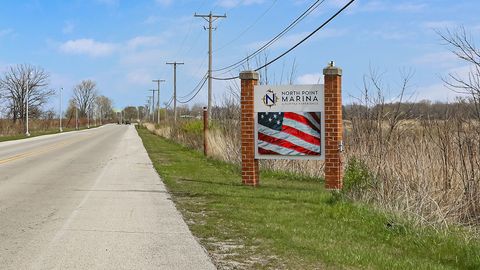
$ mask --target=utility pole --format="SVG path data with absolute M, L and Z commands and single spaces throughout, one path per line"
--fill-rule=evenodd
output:
M 60 103 L 59 120 L 59 131 L 62 132 L 63 132 L 62 123 L 62 92 L 63 88 L 60 88 L 60 99 L 59 97 Z
M 226 14 L 224 15 L 213 15 L 211 11 L 210 13 L 206 15 L 194 14 L 194 17 L 200 17 L 206 20 L 209 24 L 208 28 L 204 27 L 205 30 L 209 29 L 209 57 L 208 78 L 208 101 L 207 112 L 209 117 L 211 116 L 212 98 L 212 30 L 214 30 L 213 25 L 212 27 L 213 22 L 219 19 L 220 18 L 226 18 Z
M 151 96 L 147 96 L 148 100 L 147 98 L 147 105 L 146 103 L 145 111 L 146 115 L 144 115 L 144 118 L 147 123 L 150 117 L 151 101 L 152 96 L 151 98 Z
M 75 106 L 75 116 L 76 118 L 75 123 L 75 127 L 77 131 L 79 129 L 78 124 L 78 108 L 76 103 Z
M 25 135 L 28 137 L 30 136 L 29 129 L 29 97 L 30 87 L 29 82 L 30 84 L 30 78 L 31 72 L 28 73 L 26 88 L 26 131 Z
M 176 71 L 177 65 L 184 65 L 183 61 L 182 63 L 178 62 L 174 61 L 176 62 L 168 62 L 165 64 L 169 65 L 173 65 L 174 71 L 174 87 L 173 94 L 174 112 L 174 124 L 176 127 L 177 114 L 176 103 L 177 99 L 176 94 Z
M 161 82 L 165 82 L 165 80 L 159 79 L 155 80 L 152 80 L 152 82 L 157 82 L 157 113 L 158 115 L 157 120 L 157 124 L 160 124 L 160 84 Z
M 152 92 L 152 123 L 156 122 L 155 121 L 155 91 L 157 90 L 152 89 L 148 90 Z

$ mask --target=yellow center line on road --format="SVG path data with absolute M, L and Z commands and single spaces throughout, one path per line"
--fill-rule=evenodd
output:
M 78 139 L 76 138 L 68 140 L 58 143 L 56 143 L 42 147 L 39 148 L 28 152 L 26 152 L 9 157 L 2 159 L 0 159 L 0 165 L 3 164 L 13 161 L 33 156 L 49 152 L 71 144 L 85 140 L 93 136 L 94 135 L 89 135 L 85 137 Z

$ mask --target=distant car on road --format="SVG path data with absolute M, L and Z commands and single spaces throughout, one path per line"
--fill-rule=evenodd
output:
M 127 121 L 126 119 L 125 124 L 130 125 L 131 123 L 128 119 Z

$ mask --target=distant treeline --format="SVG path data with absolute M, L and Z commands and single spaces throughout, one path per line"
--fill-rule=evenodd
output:
M 377 104 L 370 107 L 363 105 L 357 104 L 343 105 L 343 115 L 344 119 L 350 119 L 354 117 L 359 117 L 377 115 L 382 115 L 387 116 L 391 114 L 397 115 L 399 119 L 433 119 L 438 120 L 450 118 L 454 116 L 470 119 L 480 119 L 480 113 L 478 109 L 478 104 L 470 100 L 464 99 L 457 99 L 456 101 L 451 103 L 441 102 L 432 102 L 427 100 L 423 100 L 418 102 L 400 102 Z

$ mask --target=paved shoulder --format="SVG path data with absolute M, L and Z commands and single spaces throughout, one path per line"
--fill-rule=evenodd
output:
M 152 165 L 140 139 L 134 128 L 130 127 L 111 161 L 105 166 L 102 172 L 76 209 L 67 220 L 52 241 L 48 250 L 40 259 L 39 264 L 40 268 L 77 269 L 215 269 L 207 255 L 194 238 L 180 215 L 169 198 L 168 194 Z

